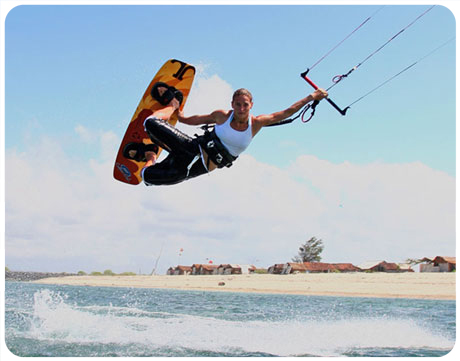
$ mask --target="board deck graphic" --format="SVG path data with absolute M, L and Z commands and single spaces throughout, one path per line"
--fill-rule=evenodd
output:
M 114 169 L 114 178 L 119 181 L 129 184 L 138 185 L 142 180 L 140 173 L 145 163 L 124 157 L 123 150 L 128 143 L 134 142 L 138 143 L 151 144 L 152 142 L 145 131 L 143 123 L 148 116 L 165 108 L 165 106 L 161 104 L 151 96 L 151 88 L 158 82 L 162 82 L 174 87 L 182 92 L 183 96 L 183 100 L 180 109 L 182 110 L 188 97 L 194 79 L 195 69 L 193 66 L 181 61 L 174 59 L 170 59 L 162 66 L 148 86 L 129 124 L 124 136 L 117 154 Z M 177 124 L 177 112 L 174 112 L 169 119 L 169 123 L 174 126 Z M 167 117 L 170 114 L 163 114 Z M 161 152 L 161 147 L 159 153 Z

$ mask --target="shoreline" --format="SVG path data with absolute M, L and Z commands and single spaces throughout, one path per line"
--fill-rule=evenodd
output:
M 305 295 L 320 296 L 353 297 L 398 298 L 444 300 L 456 300 L 456 273 L 450 273 L 313 273 L 307 274 L 274 275 L 270 274 L 218 275 L 181 275 L 173 276 L 169 275 L 103 276 L 74 276 L 54 277 L 31 281 L 37 284 L 69 285 L 80 286 L 142 288 L 172 289 L 179 290 L 232 292 L 255 293 Z

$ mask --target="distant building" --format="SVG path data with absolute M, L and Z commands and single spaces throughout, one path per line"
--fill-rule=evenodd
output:
M 384 262 L 383 260 L 377 260 L 375 261 L 367 261 L 363 263 L 358 266 L 361 270 L 366 271 L 371 271 L 376 269 L 377 267 L 378 269 L 378 265 Z
M 285 264 L 276 264 L 269 267 L 267 272 L 270 274 L 282 274 Z
M 400 267 L 395 263 L 389 263 L 385 261 L 369 261 L 365 263 L 360 265 L 359 264 L 359 268 L 364 271 L 371 272 L 385 272 L 392 273 L 401 272 Z
M 217 265 L 203 264 L 201 266 L 199 274 L 202 275 L 209 275 L 216 274 L 217 272 L 218 267 Z
M 178 265 L 174 270 L 174 275 L 190 275 L 192 272 L 192 267 L 190 266 L 186 266 Z
M 456 257 L 445 257 L 437 256 L 433 258 L 425 258 L 421 261 L 427 262 L 424 264 L 420 264 L 420 272 L 451 272 L 456 270 Z
M 193 264 L 192 267 L 192 275 L 197 275 L 201 274 L 201 267 L 204 265 L 200 264 Z
M 231 266 L 230 264 L 222 264 L 218 266 L 217 270 L 217 274 L 221 275 L 225 274 L 226 270 L 232 267 Z
M 283 267 L 282 274 L 301 273 L 305 273 L 307 272 L 307 268 L 305 264 L 306 263 L 299 263 L 294 262 L 290 263 L 289 262 L 283 265 Z
M 332 265 L 328 263 L 318 262 L 304 262 L 304 264 L 306 268 L 306 272 L 309 273 L 328 273 L 333 271 L 334 269 Z
M 361 269 L 355 266 L 350 263 L 334 263 L 336 264 L 317 262 L 305 262 L 301 263 L 285 263 L 282 273 L 286 274 L 297 273 L 319 273 L 342 272 L 357 272 Z
M 256 267 L 252 265 L 229 264 L 223 264 L 218 267 L 217 275 L 218 274 L 226 275 L 233 274 L 246 274 L 253 273 L 256 269 Z
M 170 267 L 165 274 L 170 275 L 214 275 L 245 274 L 254 273 L 257 268 L 253 265 L 227 264 L 216 265 L 208 264 L 194 264 L 191 266 L 187 266 L 179 265 L 175 267 Z
M 331 265 L 333 266 L 335 270 L 337 270 L 341 272 L 358 272 L 362 271 L 360 268 L 350 263 L 335 263 Z

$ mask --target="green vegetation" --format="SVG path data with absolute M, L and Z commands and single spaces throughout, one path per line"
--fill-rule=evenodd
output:
M 107 269 L 102 272 L 98 271 L 94 271 L 89 274 L 92 276 L 114 276 L 118 275 L 123 276 L 134 276 L 137 274 L 133 272 L 125 272 L 118 274 L 109 269 Z M 87 275 L 87 273 L 83 271 L 79 271 L 78 274 L 79 275 Z
M 256 274 L 266 274 L 268 273 L 267 269 L 257 269 L 253 272 Z
M 307 241 L 299 247 L 298 255 L 291 259 L 294 262 L 300 263 L 305 262 L 320 262 L 321 258 L 320 254 L 321 254 L 324 248 L 322 240 L 315 237 L 312 237 Z

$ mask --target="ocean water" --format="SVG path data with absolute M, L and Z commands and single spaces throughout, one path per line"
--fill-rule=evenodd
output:
M 5 304 L 5 336 L 8 349 L 17 356 L 65 357 L 69 356 L 100 357 L 122 356 L 127 357 L 149 356 L 164 357 L 211 356 L 215 357 L 240 356 L 445 356 L 454 346 L 456 335 L 456 301 L 330 297 L 212 292 L 147 289 L 41 285 L 6 281 Z

